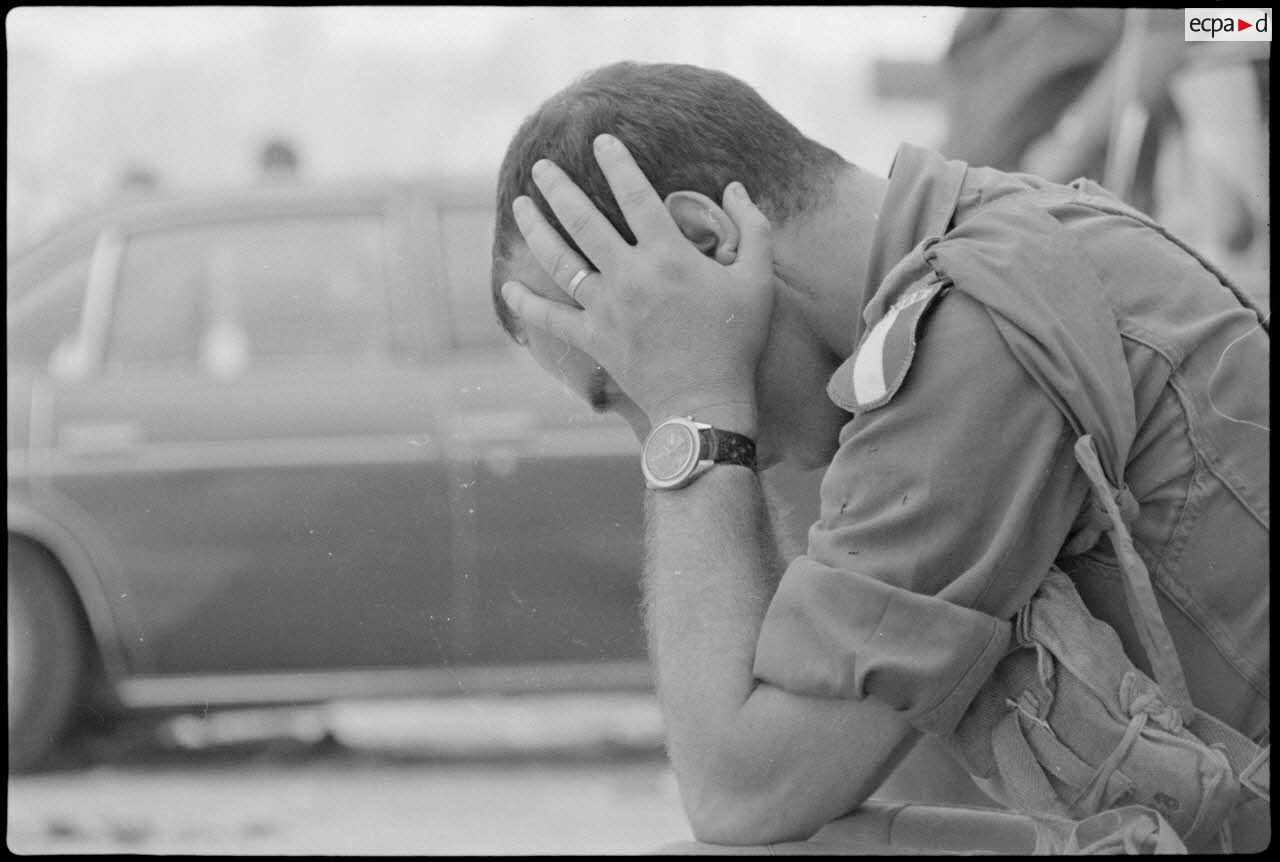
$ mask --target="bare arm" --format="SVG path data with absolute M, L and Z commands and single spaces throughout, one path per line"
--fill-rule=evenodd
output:
M 916 740 L 916 732 L 878 701 L 817 698 L 795 695 L 755 680 L 751 672 L 757 635 L 783 566 L 776 552 L 757 476 L 742 467 L 718 467 L 678 492 L 649 492 L 646 509 L 646 603 L 651 655 L 655 664 L 670 757 L 696 837 L 714 843 L 767 843 L 808 837 L 823 824 L 850 811 L 869 796 Z

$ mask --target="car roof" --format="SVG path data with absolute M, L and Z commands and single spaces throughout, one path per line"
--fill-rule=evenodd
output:
M 485 206 L 493 204 L 496 185 L 494 177 L 480 174 L 377 179 L 358 179 L 325 181 L 285 180 L 244 187 L 173 192 L 156 192 L 124 200 L 116 200 L 92 210 L 83 211 L 49 229 L 38 239 L 9 253 L 6 266 L 24 266 L 70 245 L 86 242 L 113 223 L 135 226 L 181 223 L 193 218 L 207 218 L 210 214 L 229 217 L 272 210 L 314 210 L 337 204 L 414 197 L 421 197 L 445 206 Z

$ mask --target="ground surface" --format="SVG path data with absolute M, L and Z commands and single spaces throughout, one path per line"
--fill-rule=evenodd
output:
M 643 853 L 690 837 L 672 776 L 660 749 L 661 723 L 649 697 L 616 695 L 525 699 L 458 700 L 445 703 L 368 703 L 306 709 L 212 713 L 125 722 L 109 732 L 84 735 L 45 772 L 9 778 L 7 847 L 15 853 L 267 854 L 412 855 L 611 854 Z

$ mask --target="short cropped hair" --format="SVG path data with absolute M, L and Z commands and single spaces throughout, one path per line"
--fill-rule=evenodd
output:
M 747 84 L 725 73 L 689 65 L 619 62 L 592 71 L 546 101 L 534 114 L 525 119 L 510 143 L 499 172 L 492 280 L 493 303 L 500 324 L 516 338 L 516 323 L 500 292 L 513 248 L 522 241 L 510 206 L 519 195 L 527 195 L 574 250 L 580 253 L 530 177 L 533 164 L 543 157 L 552 160 L 572 178 L 628 242 L 635 240 L 592 153 L 594 137 L 607 131 L 622 140 L 661 199 L 676 190 L 693 190 L 720 202 L 725 187 L 735 179 L 743 184 L 762 211 L 777 225 L 826 199 L 832 176 L 847 163 L 832 150 L 806 137 Z

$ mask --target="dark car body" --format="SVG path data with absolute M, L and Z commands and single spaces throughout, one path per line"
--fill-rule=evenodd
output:
M 487 284 L 493 217 L 488 183 L 389 183 L 277 187 L 138 204 L 90 218 L 8 264 L 8 529 L 48 548 L 72 582 L 115 692 L 126 705 L 282 700 L 407 691 L 648 684 L 638 603 L 641 482 L 632 434 L 619 419 L 596 416 L 511 343 L 494 322 Z M 234 305 L 242 332 L 237 347 L 208 347 L 218 303 Z

